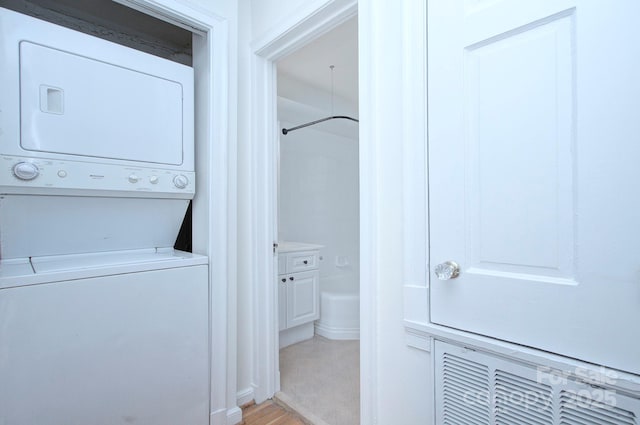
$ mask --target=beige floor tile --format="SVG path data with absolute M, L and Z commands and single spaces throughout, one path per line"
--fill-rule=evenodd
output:
M 312 339 L 283 348 L 280 352 L 281 391 L 286 395 L 287 401 L 294 408 L 299 407 L 303 410 L 308 411 L 329 425 L 356 425 L 360 423 L 359 400 L 359 341 L 335 341 L 316 336 Z

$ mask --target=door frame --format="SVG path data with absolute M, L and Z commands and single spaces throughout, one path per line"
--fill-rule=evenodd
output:
M 119 3 L 193 32 L 193 59 L 195 94 L 195 140 L 196 194 L 193 200 L 193 252 L 207 256 L 209 263 L 209 391 L 209 424 L 239 423 L 242 418 L 242 412 L 237 406 L 235 373 L 237 361 L 235 357 L 235 322 L 236 312 L 235 295 L 237 244 L 236 239 L 237 219 L 235 211 L 237 192 L 235 165 L 235 133 L 228 130 L 234 125 L 236 97 L 229 92 L 232 75 L 229 44 L 229 18 L 204 11 L 174 0 L 113 0 Z
M 315 1 L 291 15 L 284 23 L 252 43 L 252 145 L 254 172 L 252 187 L 254 238 L 253 297 L 254 374 L 253 379 L 254 398 L 257 404 L 272 397 L 279 388 L 279 361 L 278 328 L 276 305 L 277 295 L 276 272 L 273 261 L 272 244 L 278 240 L 274 223 L 277 218 L 277 167 L 276 148 L 279 138 L 279 129 L 277 125 L 277 76 L 276 61 L 298 49 L 318 37 L 358 14 L 358 0 L 332 0 L 328 1 Z M 368 413 L 372 411 L 373 404 L 370 397 L 374 389 L 369 385 L 362 385 L 363 382 L 371 383 L 375 353 L 374 349 L 361 349 L 361 410 L 362 423 L 373 423 Z M 361 345 L 368 342 L 374 322 L 371 318 L 374 310 L 372 302 L 361 295 L 361 317 L 368 317 L 361 321 Z M 372 184 L 367 164 L 360 163 L 360 191 L 367 191 Z M 360 207 L 361 229 L 370 219 L 370 210 Z M 372 258 L 361 254 L 361 268 L 365 269 L 374 262 Z M 366 79 L 370 72 L 359 70 L 359 81 Z M 368 246 L 366 252 L 371 253 L 376 251 Z M 360 48 L 359 57 L 363 56 L 364 52 Z

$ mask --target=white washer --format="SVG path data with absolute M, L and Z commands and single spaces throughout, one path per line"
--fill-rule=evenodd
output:
M 147 425 L 208 424 L 209 413 L 208 280 L 208 267 L 206 257 L 170 250 L 146 249 L 106 253 L 5 260 L 0 263 L 0 424 L 78 425 L 83 424 L 102 425 L 125 424 Z

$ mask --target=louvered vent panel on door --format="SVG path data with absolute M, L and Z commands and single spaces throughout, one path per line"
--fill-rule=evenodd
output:
M 551 387 L 502 370 L 496 370 L 494 375 L 495 421 L 496 425 L 553 425 L 553 399 Z
M 442 365 L 443 403 L 443 425 L 485 425 L 490 423 L 490 413 L 488 400 L 490 400 L 489 379 L 489 372 L 487 366 L 444 352 Z
M 603 376 L 611 380 L 615 379 L 594 369 L 575 368 L 563 370 L 552 369 L 546 365 L 529 364 L 481 351 L 436 340 L 434 345 L 435 365 L 435 425 L 640 425 L 640 399 L 616 391 L 615 381 L 604 381 Z M 585 377 L 591 377 L 593 385 L 584 382 Z
M 560 425 L 637 425 L 636 415 L 632 412 L 623 409 L 618 407 L 605 405 L 593 401 L 596 397 L 590 397 L 580 396 L 580 392 L 573 392 L 561 391 L 560 402 Z

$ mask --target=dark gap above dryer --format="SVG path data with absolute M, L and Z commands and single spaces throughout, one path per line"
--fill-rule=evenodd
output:
M 192 33 L 184 29 L 132 9 L 109 0 L 0 0 L 0 6 L 81 32 L 183 64 L 192 66 Z
M 187 252 L 193 252 L 192 245 L 192 201 L 190 201 L 185 216 L 174 245 L 174 249 Z

